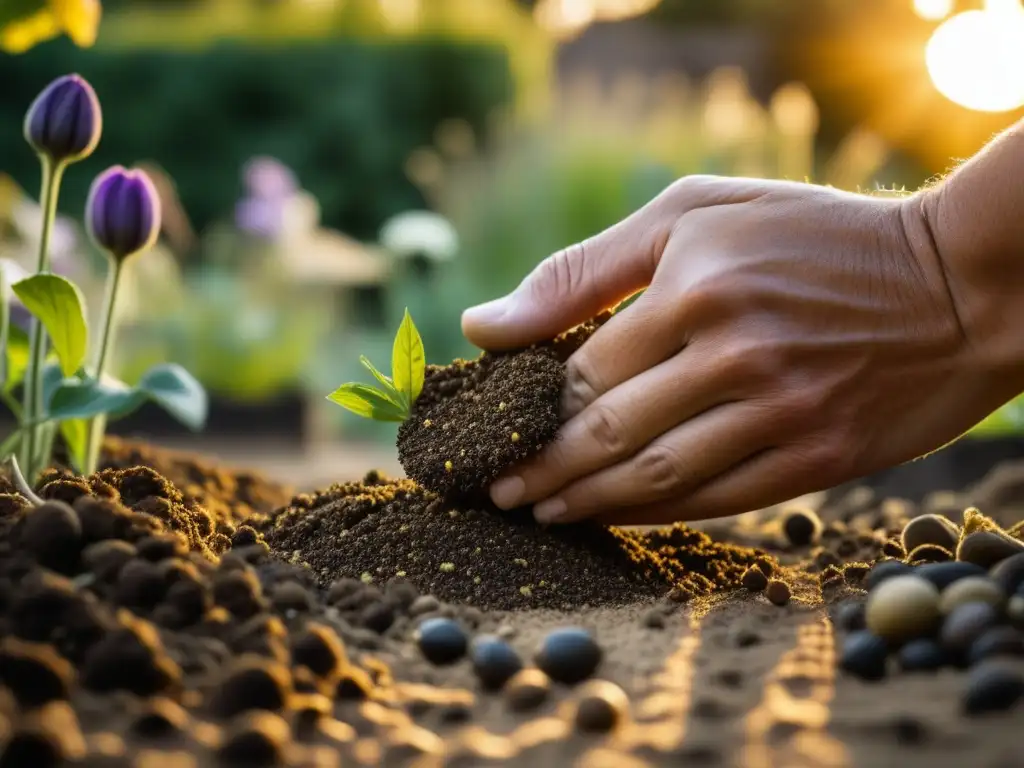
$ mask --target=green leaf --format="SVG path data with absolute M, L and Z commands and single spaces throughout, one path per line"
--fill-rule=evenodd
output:
M 407 418 L 407 414 L 379 390 L 368 385 L 355 383 L 351 383 L 342 385 L 326 398 L 362 417 L 382 421 L 391 421 L 402 422 Z
M 413 322 L 407 308 L 402 322 L 396 335 L 393 348 L 392 373 L 395 388 L 403 395 L 410 409 L 422 390 L 425 376 L 425 355 L 421 337 Z
M 68 419 L 60 422 L 60 429 L 72 467 L 78 472 L 83 471 L 87 449 L 89 426 L 89 421 L 82 419 Z
M 170 363 L 155 365 L 145 373 L 137 385 L 137 389 L 146 395 L 182 423 L 194 431 L 200 431 L 205 424 L 208 413 L 208 398 L 205 389 L 189 372 L 179 365 Z
M 9 367 L 7 350 L 10 326 L 10 299 L 11 295 L 8 278 L 4 270 L 3 264 L 0 260 L 0 349 L 2 353 L 0 357 L 0 389 L 6 390 L 8 385 L 8 375 Z
M 379 371 L 365 355 L 360 355 L 360 363 L 367 369 L 382 386 L 383 390 L 378 390 L 402 410 L 407 412 L 409 410 L 408 405 L 404 401 L 404 396 L 395 387 L 391 379 Z
M 29 352 L 29 339 L 24 330 L 17 326 L 11 325 L 8 330 L 8 335 L 4 357 L 6 361 L 6 371 L 7 375 L 3 385 L 3 392 L 11 392 L 23 378 L 28 364 Z
M 87 351 L 88 333 L 84 310 L 84 300 L 77 286 L 65 278 L 51 274 L 37 274 L 16 283 L 11 287 L 28 310 L 44 325 L 66 376 L 70 376 L 82 365 Z
M 77 382 L 81 377 L 65 377 L 60 365 L 56 363 L 50 363 L 45 365 L 41 376 L 42 380 L 42 391 L 43 395 L 42 406 L 44 414 L 48 413 L 49 405 L 54 394 L 60 386 L 64 383 L 66 379 Z
M 54 391 L 50 399 L 47 415 L 49 419 L 61 421 L 69 419 L 89 419 L 100 415 L 121 412 L 132 409 L 145 400 L 145 394 L 114 380 L 106 380 L 102 383 L 93 378 L 82 378 L 73 377 L 64 380 Z

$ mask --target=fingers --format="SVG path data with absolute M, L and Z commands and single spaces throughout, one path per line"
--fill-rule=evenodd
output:
M 499 508 L 508 509 L 546 499 L 566 485 L 601 469 L 628 459 L 650 442 L 676 425 L 728 400 L 736 389 L 728 379 L 729 369 L 715 368 L 715 358 L 700 346 L 693 346 L 616 387 L 564 424 L 557 439 L 534 457 L 491 486 L 491 499 Z
M 466 310 L 462 318 L 462 330 L 468 340 L 483 349 L 492 350 L 515 348 L 553 337 L 613 306 L 647 285 L 654 273 L 668 229 L 653 222 L 648 209 L 641 210 L 600 234 L 555 253 L 540 263 L 510 295 Z
M 839 475 L 825 463 L 815 458 L 814 450 L 803 450 L 795 446 L 783 446 L 759 452 L 710 480 L 686 495 L 655 504 L 605 512 L 596 518 L 601 523 L 612 525 L 661 525 L 678 521 L 703 520 L 735 515 L 785 502 L 804 494 L 823 490 L 834 485 Z
M 648 445 L 633 457 L 576 481 L 534 507 L 534 517 L 541 523 L 559 523 L 570 522 L 619 509 L 640 507 L 686 496 L 718 475 L 774 445 L 774 441 L 782 439 L 782 421 L 776 410 L 754 401 L 742 401 L 718 406 L 685 421 Z

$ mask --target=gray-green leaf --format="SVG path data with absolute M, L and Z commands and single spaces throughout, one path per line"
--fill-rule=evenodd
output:
M 410 409 L 422 390 L 425 376 L 425 356 L 422 340 L 407 308 L 394 341 L 392 365 L 392 376 L 395 387 L 406 400 Z
M 362 417 L 382 421 L 390 421 L 401 422 L 406 420 L 406 413 L 379 390 L 368 385 L 352 383 L 342 385 L 326 398 Z
M 65 375 L 70 377 L 82 364 L 87 353 L 88 332 L 84 309 L 84 300 L 77 286 L 65 278 L 54 274 L 37 274 L 13 284 L 12 288 L 25 306 L 45 327 Z
M 205 424 L 208 413 L 208 400 L 207 393 L 198 380 L 180 365 L 168 363 L 155 365 L 147 371 L 139 381 L 137 388 L 187 427 L 195 431 L 201 430 Z
M 119 382 L 106 381 L 102 383 L 92 378 L 69 378 L 57 387 L 49 401 L 47 415 L 50 420 L 63 421 L 69 419 L 89 419 L 100 415 L 127 411 L 138 405 L 145 399 L 145 395 Z

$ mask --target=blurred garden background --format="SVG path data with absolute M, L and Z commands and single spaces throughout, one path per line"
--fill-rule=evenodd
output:
M 105 109 L 104 138 L 94 155 L 67 174 L 53 247 L 54 268 L 84 284 L 90 307 L 99 307 L 104 263 L 83 235 L 81 218 L 89 181 L 110 164 L 141 165 L 153 174 L 164 202 L 164 231 L 158 248 L 130 263 L 114 372 L 130 383 L 155 361 L 178 361 L 197 376 L 212 396 L 209 428 L 199 438 L 184 433 L 154 407 L 111 424 L 111 432 L 182 446 L 262 468 L 302 486 L 323 485 L 375 466 L 396 471 L 393 425 L 360 420 L 324 399 L 342 381 L 365 380 L 360 354 L 386 367 L 394 330 L 408 306 L 423 336 L 428 363 L 476 354 L 459 333 L 462 309 L 507 291 L 543 256 L 616 222 L 685 173 L 707 173 L 798 179 L 887 194 L 916 189 L 1024 115 L 1024 10 L 1016 0 L 164 0 L 0 0 L 0 256 L 32 270 L 38 245 L 38 163 L 19 135 L 24 114 L 35 95 L 56 76 L 77 71 L 93 84 Z M 978 437 L 1024 432 L 1024 405 L 1017 401 L 980 425 Z

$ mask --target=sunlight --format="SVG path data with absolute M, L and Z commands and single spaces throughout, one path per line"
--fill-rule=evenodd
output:
M 990 0 L 985 9 L 964 12 L 950 18 L 936 29 L 926 47 L 926 62 L 929 74 L 937 90 L 949 100 L 968 109 L 984 112 L 1002 112 L 1016 109 L 1024 105 L 1024 12 L 1016 0 L 996 2 Z
M 936 21 L 943 19 L 951 13 L 954 5 L 953 0 L 914 0 L 914 9 L 918 16 L 925 20 Z

